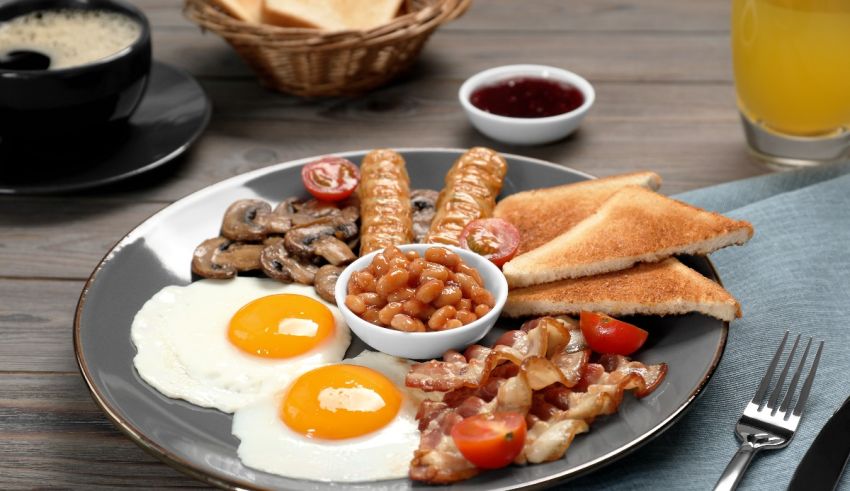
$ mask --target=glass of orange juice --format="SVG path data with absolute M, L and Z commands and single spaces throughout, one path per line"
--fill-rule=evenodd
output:
M 772 166 L 783 167 L 807 166 L 850 158 L 850 0 L 732 0 L 732 53 L 738 102 L 749 147 L 755 156 Z

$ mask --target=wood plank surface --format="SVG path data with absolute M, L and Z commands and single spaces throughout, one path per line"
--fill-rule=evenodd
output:
M 187 70 L 201 81 L 215 108 L 209 129 L 189 153 L 164 169 L 111 188 L 64 196 L 0 198 L 0 374 L 0 489 L 184 488 L 204 485 L 154 460 L 119 432 L 93 403 L 76 368 L 71 337 L 74 308 L 85 279 L 110 247 L 134 226 L 170 202 L 222 179 L 281 161 L 334 152 L 377 147 L 465 147 L 482 144 L 567 165 L 592 174 L 605 175 L 648 168 L 660 172 L 665 180 L 663 191 L 673 193 L 765 173 L 747 156 L 735 106 L 729 55 L 729 3 L 691 0 L 477 0 L 466 16 L 438 30 L 409 74 L 384 88 L 360 98 L 307 101 L 262 89 L 246 65 L 223 40 L 198 28 L 182 16 L 179 0 L 132 0 L 147 13 L 152 23 L 155 58 Z M 511 63 L 544 63 L 568 68 L 588 78 L 597 90 L 597 103 L 577 134 L 565 141 L 538 147 L 511 147 L 491 141 L 470 128 L 455 98 L 461 81 L 481 69 Z
M 430 40 L 413 70 L 414 77 L 426 74 L 430 78 L 451 78 L 460 81 L 483 69 L 511 63 L 537 63 L 563 67 L 579 73 L 593 83 L 604 81 L 660 81 L 699 82 L 732 81 L 728 54 L 729 42 L 727 33 L 698 32 L 687 35 L 668 32 L 611 32 L 533 31 L 525 32 L 455 31 L 445 30 L 437 33 Z M 248 67 L 221 38 L 210 32 L 202 33 L 195 29 L 167 29 L 154 32 L 154 55 L 159 60 L 182 67 L 200 78 L 252 78 Z
M 334 100 L 312 103 L 271 93 L 249 80 L 205 80 L 203 84 L 215 106 L 215 117 L 208 130 L 187 157 L 150 178 L 144 177 L 130 186 L 118 186 L 118 192 L 98 191 L 94 194 L 132 203 L 174 200 L 224 178 L 273 163 L 335 151 L 366 149 L 378 146 L 413 147 L 464 147 L 476 144 L 490 145 L 500 150 L 550 160 L 600 176 L 621 172 L 625 166 L 659 166 L 667 181 L 664 192 L 675 193 L 708 184 L 765 172 L 748 158 L 734 104 L 734 89 L 728 84 L 631 83 L 617 82 L 596 84 L 597 102 L 577 135 L 569 140 L 538 147 L 514 147 L 495 142 L 472 130 L 456 101 L 457 82 L 412 79 L 352 101 Z M 710 173 L 695 173 L 688 170 L 707 166 Z M 334 146 L 327 146 L 327 132 L 333 132 Z M 40 222 L 28 218 L 25 223 Z M 354 124 L 358 131 L 349 131 Z
M 1 489 L 93 489 L 134 487 L 148 489 L 165 489 L 207 486 L 163 464 L 147 454 L 113 426 L 91 399 L 79 374 L 35 374 L 10 372 L 0 377 L 0 479 Z
M 34 280 L 16 280 L 0 279 L 0 364 L 0 372 L 59 372 L 76 373 L 77 369 L 72 342 L 72 326 L 75 307 L 84 282 L 80 281 Z
M 101 199 L 25 198 L 9 198 L 0 200 L 0 228 L 3 232 L 0 236 L 0 277 L 56 278 L 85 279 L 109 249 L 126 233 L 165 205 L 160 203 L 148 204 Z

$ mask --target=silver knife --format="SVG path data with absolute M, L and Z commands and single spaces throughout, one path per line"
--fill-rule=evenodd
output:
M 788 491 L 833 491 L 837 485 L 850 456 L 850 396 L 843 404 L 830 418 L 818 434 L 797 468 L 791 480 Z

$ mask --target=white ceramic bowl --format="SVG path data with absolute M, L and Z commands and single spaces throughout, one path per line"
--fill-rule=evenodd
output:
M 522 64 L 497 67 L 480 72 L 465 81 L 459 91 L 459 100 L 473 126 L 488 137 L 508 144 L 525 145 L 543 144 L 562 139 L 576 130 L 595 100 L 595 92 L 591 84 L 582 77 L 572 72 L 551 66 Z M 554 116 L 538 118 L 516 118 L 496 115 L 477 108 L 470 102 L 470 97 L 476 89 L 515 77 L 536 77 L 569 83 L 581 91 L 584 97 L 584 103 L 572 111 Z
M 493 294 L 495 301 L 494 307 L 487 314 L 476 321 L 458 328 L 444 331 L 417 333 L 403 332 L 375 325 L 364 320 L 349 310 L 345 305 L 345 301 L 349 279 L 352 273 L 367 268 L 378 251 L 373 252 L 356 260 L 343 270 L 336 284 L 335 297 L 338 307 L 351 330 L 368 345 L 377 350 L 391 355 L 413 359 L 428 359 L 440 357 L 449 349 L 461 350 L 484 337 L 494 325 L 506 302 L 509 287 L 501 270 L 488 260 L 470 251 L 450 246 L 442 246 L 460 255 L 464 262 L 477 270 L 483 279 L 485 288 Z M 420 255 L 435 244 L 410 244 L 399 246 L 402 251 L 416 250 Z

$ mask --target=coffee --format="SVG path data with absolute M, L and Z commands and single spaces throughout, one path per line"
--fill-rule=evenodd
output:
M 138 22 L 123 14 L 102 10 L 61 9 L 36 11 L 0 23 L 0 69 L 27 70 L 55 70 L 87 64 L 110 56 L 131 45 L 141 35 L 141 27 Z

